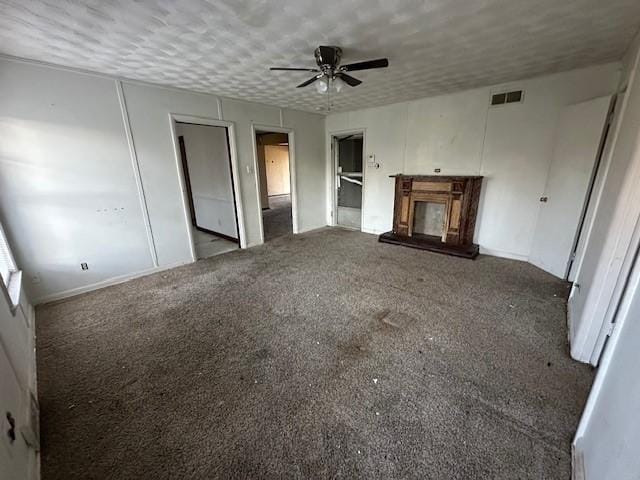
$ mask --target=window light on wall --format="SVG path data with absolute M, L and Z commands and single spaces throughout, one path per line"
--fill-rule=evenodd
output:
M 21 287 L 21 271 L 18 269 L 10 249 L 7 238 L 1 224 L 0 225 L 0 276 L 2 281 L 0 287 L 4 293 L 13 313 L 18 306 Z

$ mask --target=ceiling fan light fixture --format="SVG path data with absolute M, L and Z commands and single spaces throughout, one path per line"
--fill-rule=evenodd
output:
M 343 88 L 345 84 L 345 83 L 341 78 L 337 77 L 336 77 L 332 79 L 332 85 L 336 92 L 336 93 L 340 93 Z
M 329 88 L 328 80 L 326 76 L 324 76 L 320 78 L 315 82 L 315 86 L 318 93 L 323 94 L 327 92 Z
M 303 88 L 313 84 L 319 94 L 326 94 L 328 100 L 333 92 L 340 93 L 345 84 L 351 87 L 356 87 L 363 82 L 347 73 L 348 72 L 384 68 L 389 66 L 388 59 L 382 58 L 341 65 L 342 49 L 336 46 L 319 46 L 314 52 L 317 68 L 277 67 L 271 67 L 270 70 L 299 71 L 305 71 L 317 74 L 296 86 L 296 88 Z

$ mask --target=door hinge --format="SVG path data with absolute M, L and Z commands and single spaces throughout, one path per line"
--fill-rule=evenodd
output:
M 607 337 L 611 337 L 611 335 L 612 335 L 616 325 L 616 322 L 610 322 L 607 328 L 606 335 Z

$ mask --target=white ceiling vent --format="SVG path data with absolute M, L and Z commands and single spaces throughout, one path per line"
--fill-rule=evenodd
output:
M 491 98 L 491 106 L 495 106 L 512 103 L 522 103 L 524 99 L 524 94 L 523 90 L 512 90 L 514 91 L 502 92 L 493 94 Z

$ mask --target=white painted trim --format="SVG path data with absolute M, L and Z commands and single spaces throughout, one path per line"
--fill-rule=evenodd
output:
M 577 227 L 572 244 L 571 252 L 574 256 L 573 261 L 570 256 L 563 279 L 571 282 L 575 280 L 577 272 L 582 265 L 587 244 L 586 242 L 580 242 L 583 232 L 591 232 L 597 209 L 589 207 L 592 201 L 599 202 L 604 184 L 605 175 L 600 175 L 600 171 L 607 171 L 608 167 L 607 161 L 611 156 L 612 147 L 614 143 L 610 140 L 618 130 L 615 122 L 620 123 L 621 116 L 616 117 L 616 103 L 622 108 L 624 104 L 620 91 L 608 96 L 610 100 L 601 134 L 593 167 L 589 181 L 589 188 L 585 196 L 580 215 L 580 222 Z
M 635 219 L 633 231 L 628 239 L 624 233 L 620 235 L 619 243 L 616 247 L 616 252 L 620 252 L 624 251 L 624 255 L 615 282 L 611 297 L 607 302 L 607 306 L 594 348 L 589 361 L 592 365 L 597 366 L 606 340 L 609 335 L 609 325 L 615 321 L 619 306 L 625 291 L 631 270 L 635 262 L 637 253 L 640 246 L 640 209 L 636 208 L 640 200 L 640 195 L 635 194 L 629 209 L 637 211 L 629 214 L 634 216 L 623 221 L 623 225 L 628 225 Z M 636 175 L 636 186 L 639 179 L 640 181 L 640 176 Z
M 378 235 L 379 235 L 386 232 L 388 230 L 382 230 L 366 228 L 362 228 L 361 231 L 361 232 L 369 234 Z
M 597 366 L 606 335 L 605 331 L 612 319 L 620 299 L 621 288 L 619 283 L 621 272 L 629 271 L 629 264 L 625 257 L 634 239 L 622 239 L 622 246 L 620 243 L 625 224 L 614 218 L 611 224 L 618 223 L 616 245 L 606 251 L 607 243 L 601 257 L 608 256 L 606 270 L 602 271 L 604 259 L 600 259 L 594 275 L 591 292 L 599 292 L 595 302 L 586 297 L 581 317 L 583 322 L 590 322 L 577 332 L 570 346 L 571 357 L 577 360 Z M 618 101 L 622 97 L 622 104 L 611 125 L 612 129 L 607 140 L 604 163 L 601 167 L 603 177 L 597 192 L 592 192 L 592 199 L 595 203 L 593 209 L 594 213 L 588 226 L 583 226 L 584 244 L 584 251 L 575 270 L 574 283 L 567 306 L 568 318 L 572 320 L 573 300 L 576 286 L 583 282 L 581 278 L 584 256 L 589 245 L 600 205 L 619 138 L 626 115 L 631 90 L 638 80 L 637 73 L 640 67 L 640 49 L 638 49 L 630 67 L 630 73 L 626 84 L 618 87 Z M 623 201 L 633 194 L 628 192 L 629 185 L 637 185 L 639 176 L 633 181 L 628 180 L 635 175 L 640 175 L 632 159 L 628 170 L 632 173 L 627 176 L 619 193 L 617 205 L 621 205 Z M 625 210 L 627 222 L 630 214 L 629 210 L 637 209 L 638 205 L 629 205 Z M 619 215 L 618 208 L 614 214 Z
M 141 176 L 140 166 L 131 129 L 129 116 L 123 89 L 121 81 L 116 80 L 115 83 L 126 137 L 129 150 L 132 167 L 144 223 L 149 248 L 154 268 L 159 266 L 158 256 L 150 220 L 149 212 Z
M 528 255 L 524 255 L 500 250 L 492 249 L 480 246 L 480 254 L 510 259 L 527 262 L 529 261 Z
M 193 228 L 190 219 L 190 209 L 187 197 L 187 192 L 183 169 L 181 162 L 181 155 L 176 128 L 176 122 L 170 112 L 169 114 L 169 126 L 171 133 L 171 139 L 174 150 L 174 153 L 176 161 L 176 169 L 177 177 L 181 194 L 181 203 L 183 214 L 183 218 L 185 222 L 185 226 L 189 241 L 189 246 L 191 261 L 193 262 L 197 261 L 197 255 L 195 247 L 195 242 Z
M 185 224 L 189 238 L 191 255 L 193 261 L 197 261 L 193 230 L 191 223 L 186 187 L 182 170 L 182 166 L 180 152 L 175 125 L 176 122 L 189 123 L 201 125 L 206 125 L 226 128 L 229 145 L 232 174 L 233 178 L 232 185 L 234 192 L 239 236 L 240 248 L 246 248 L 247 246 L 244 212 L 240 188 L 240 173 L 238 163 L 237 145 L 236 141 L 235 126 L 233 122 L 210 118 L 173 113 L 169 113 L 170 124 L 178 177 L 179 182 L 182 193 L 182 206 Z
M 222 102 L 220 98 L 221 97 L 216 97 L 216 100 L 218 112 L 218 118 L 219 120 L 223 120 L 224 116 L 223 118 Z
M 253 166 L 256 189 L 258 211 L 260 212 L 259 218 L 260 232 L 260 244 L 264 244 L 264 230 L 261 200 L 261 188 L 259 174 L 256 134 L 258 131 L 263 132 L 269 132 L 284 133 L 288 135 L 289 164 L 290 184 L 290 190 L 292 210 L 292 230 L 294 235 L 300 233 L 299 223 L 297 185 L 295 145 L 295 131 L 293 128 L 273 126 L 264 124 L 260 124 L 252 122 L 251 129 L 253 156 Z
M 330 209 L 328 222 L 330 226 L 340 226 L 337 222 L 337 194 L 336 181 L 338 158 L 338 150 L 331 147 L 334 145 L 334 137 L 353 134 L 362 134 L 363 138 L 362 163 L 362 172 L 363 176 L 362 180 L 361 203 L 361 222 L 360 231 L 364 232 L 365 195 L 367 182 L 366 181 L 366 158 L 367 154 L 366 127 L 352 129 L 331 131 L 327 133 L 328 135 L 329 146 L 328 155 L 330 159 L 330 172 L 328 181 L 330 186 Z
M 132 273 L 125 274 L 107 279 L 91 284 L 43 296 L 36 299 L 34 303 L 37 305 L 65 299 L 81 294 L 101 289 L 107 287 L 123 283 L 127 281 L 146 276 L 151 274 L 160 272 L 181 266 L 189 264 L 189 262 L 178 262 L 170 265 L 155 267 Z
M 614 331 L 606 345 L 602 354 L 594 381 L 591 389 L 584 409 L 579 422 L 577 430 L 572 443 L 572 447 L 581 453 L 580 445 L 582 438 L 586 435 L 588 427 L 601 393 L 610 368 L 612 359 L 617 347 L 624 324 L 628 321 L 637 321 L 637 318 L 630 318 L 629 311 L 634 298 L 640 288 L 640 260 L 636 259 L 629 275 L 626 290 L 621 300 Z
M 253 124 L 251 126 L 251 134 L 254 177 L 254 182 L 256 186 L 256 191 L 259 215 L 258 216 L 259 232 L 260 236 L 259 245 L 264 244 L 264 229 L 262 209 L 262 202 L 258 160 L 256 130 Z M 290 182 L 291 184 L 291 177 Z
M 574 441 L 571 446 L 571 457 L 572 475 L 571 480 L 586 480 L 586 474 L 584 464 L 584 458 L 583 453 L 579 445 L 579 442 Z
M 583 231 L 578 233 L 585 236 L 583 251 L 579 258 L 577 258 L 577 264 L 575 271 L 574 279 L 578 279 L 581 273 L 584 259 L 584 252 L 589 244 L 595 224 L 595 217 L 600 205 L 611 165 L 612 159 L 619 136 L 629 100 L 628 90 L 625 86 L 626 92 L 618 90 L 618 104 L 622 98 L 621 106 L 616 108 L 617 112 L 610 127 L 610 131 L 604 149 L 602 163 L 600 167 L 602 178 L 597 191 L 593 191 L 589 200 L 595 202 L 593 206 L 593 214 L 588 225 L 583 225 Z M 634 80 L 637 65 L 634 62 L 629 80 L 628 85 L 632 84 Z
M 577 331 L 571 349 L 571 356 L 575 359 L 597 366 L 610 325 L 615 317 L 640 240 L 640 191 L 636 188 L 640 180 L 640 139 L 636 139 L 625 178 L 619 191 L 615 209 L 609 228 L 609 236 L 606 240 L 590 288 L 590 294 L 585 300 L 581 321 L 584 326 Z M 631 91 L 640 80 L 637 75 L 640 65 L 640 48 L 633 63 L 622 110 L 619 117 L 614 142 L 609 155 L 615 155 L 619 133 L 624 122 Z M 582 264 L 576 273 L 574 288 L 569 296 L 568 311 L 572 310 L 575 285 L 582 283 L 581 274 Z M 608 160 L 607 172 L 612 159 Z M 590 238 L 586 238 L 587 249 Z M 604 189 L 606 177 L 602 184 Z

